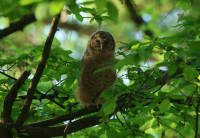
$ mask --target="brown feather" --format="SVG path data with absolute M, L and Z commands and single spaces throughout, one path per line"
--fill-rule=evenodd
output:
M 91 36 L 87 46 L 86 50 L 82 59 L 82 64 L 81 75 L 79 79 L 78 88 L 76 91 L 76 95 L 78 99 L 83 106 L 87 106 L 94 105 L 103 104 L 105 101 L 105 99 L 99 97 L 102 92 L 111 86 L 114 85 L 116 78 L 116 72 L 110 69 L 107 69 L 100 72 L 94 73 L 97 70 L 101 68 L 109 66 L 113 66 L 114 59 L 115 43 L 113 36 L 108 32 L 102 31 L 97 31 Z

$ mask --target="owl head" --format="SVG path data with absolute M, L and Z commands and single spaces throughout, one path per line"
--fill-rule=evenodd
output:
M 113 53 L 115 49 L 115 42 L 113 36 L 112 37 L 111 33 L 104 31 L 98 31 L 94 33 L 93 33 L 88 43 L 88 45 L 90 49 L 99 53 L 106 53 L 110 52 Z

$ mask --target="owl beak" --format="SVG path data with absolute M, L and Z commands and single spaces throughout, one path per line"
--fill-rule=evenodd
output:
M 100 47 L 101 51 L 103 51 L 103 44 L 101 42 Z

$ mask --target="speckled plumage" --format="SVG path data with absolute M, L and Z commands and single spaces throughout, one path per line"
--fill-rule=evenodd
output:
M 101 68 L 109 66 L 113 66 L 114 59 L 115 43 L 113 36 L 108 32 L 104 31 L 98 31 L 94 33 L 93 33 L 89 40 L 88 45 L 85 51 L 84 55 L 82 59 L 82 64 L 81 75 L 79 79 L 78 88 L 76 91 L 76 95 L 78 99 L 83 106 L 87 106 L 94 105 L 103 104 L 105 101 L 105 99 L 99 97 L 102 92 L 111 86 L 114 85 L 116 78 L 116 72 L 110 69 L 107 69 L 97 73 L 93 73 L 97 70 Z

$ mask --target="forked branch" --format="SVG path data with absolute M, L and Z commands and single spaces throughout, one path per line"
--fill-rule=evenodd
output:
M 55 34 L 57 30 L 58 23 L 60 18 L 60 14 L 59 16 L 54 18 L 52 22 L 50 30 L 47 38 L 45 44 L 42 55 L 41 59 L 35 74 L 33 78 L 31 83 L 30 83 L 26 98 L 21 112 L 15 124 L 17 129 L 20 129 L 24 123 L 28 115 L 30 108 L 30 106 L 32 102 L 34 95 L 34 91 L 35 91 L 41 77 L 43 72 L 48 59 L 51 48 L 51 45 Z
M 11 123 L 12 121 L 11 114 L 12 110 L 12 106 L 17 96 L 18 91 L 22 84 L 23 84 L 30 74 L 30 71 L 24 71 L 24 72 L 14 84 L 9 92 L 6 97 L 4 102 L 3 111 L 1 115 L 1 119 L 2 123 Z

